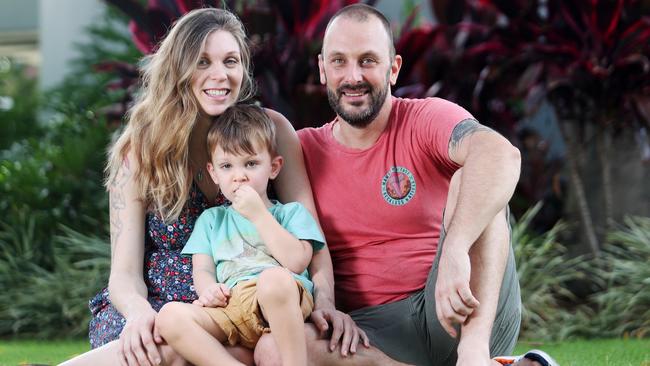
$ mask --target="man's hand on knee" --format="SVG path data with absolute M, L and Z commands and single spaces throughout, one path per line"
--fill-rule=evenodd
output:
M 471 267 L 469 254 L 461 248 L 445 243 L 439 264 L 435 291 L 436 313 L 441 325 L 450 336 L 456 338 L 457 332 L 453 325 L 457 324 L 463 324 L 479 305 L 479 301 L 474 297 L 470 288 L 470 281 Z
M 322 338 L 325 338 L 329 329 L 329 324 L 331 324 L 331 336 L 329 344 L 329 351 L 332 353 L 340 342 L 340 354 L 345 357 L 348 353 L 355 354 L 360 341 L 366 348 L 370 347 L 369 339 L 364 331 L 357 327 L 355 323 L 349 315 L 337 310 L 333 307 L 324 308 L 315 310 L 311 313 L 311 319 L 319 331 Z

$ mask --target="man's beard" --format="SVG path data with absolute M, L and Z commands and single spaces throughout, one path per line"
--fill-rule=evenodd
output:
M 387 81 L 385 87 L 378 90 L 374 88 L 367 82 L 355 85 L 345 84 L 337 88 L 335 92 L 329 88 L 327 88 L 328 101 L 331 107 L 337 114 L 340 117 L 354 127 L 359 128 L 367 127 L 378 115 L 389 91 L 389 85 Z M 349 112 L 344 109 L 340 100 L 344 89 L 348 92 L 353 92 L 359 90 L 367 90 L 370 100 L 370 105 L 366 109 L 356 112 Z

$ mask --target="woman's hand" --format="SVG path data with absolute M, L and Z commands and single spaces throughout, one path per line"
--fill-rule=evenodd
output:
M 163 342 L 155 326 L 155 320 L 157 313 L 153 308 L 150 307 L 146 310 L 141 310 L 133 314 L 128 318 L 119 338 L 119 358 L 122 366 L 138 366 L 136 365 L 150 366 L 159 365 L 161 362 L 161 356 L 157 346 Z

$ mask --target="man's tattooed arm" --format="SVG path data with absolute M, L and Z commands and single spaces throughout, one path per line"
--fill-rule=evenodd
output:
M 490 128 L 482 125 L 474 119 L 465 119 L 456 125 L 453 130 L 449 143 L 449 149 L 450 153 L 456 151 L 461 142 L 465 137 L 469 136 L 478 131 L 482 131 L 495 132 Z

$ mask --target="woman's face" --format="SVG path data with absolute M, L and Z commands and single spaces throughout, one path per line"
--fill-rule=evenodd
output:
M 207 37 L 204 49 L 201 54 L 195 71 L 192 77 L 192 90 L 204 113 L 211 116 L 219 115 L 230 106 L 236 102 L 240 91 L 244 72 L 239 45 L 234 37 L 229 31 L 218 30 L 213 32 Z

